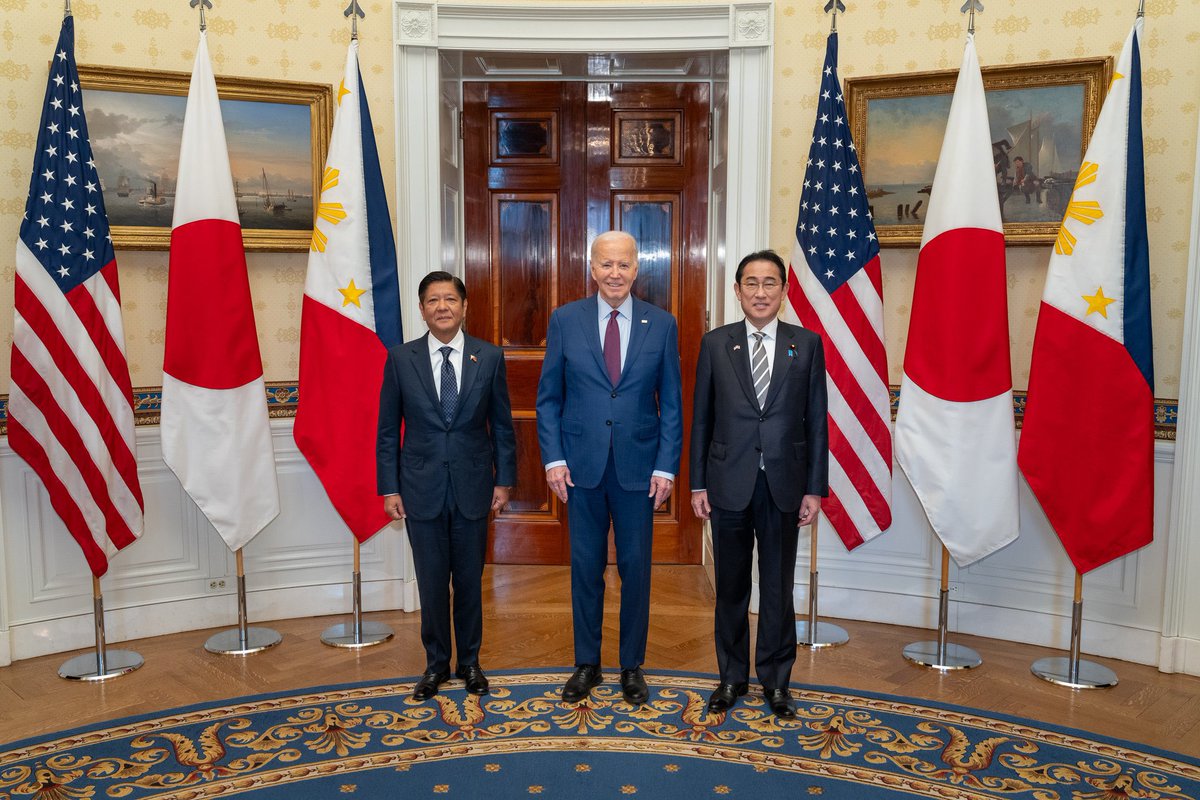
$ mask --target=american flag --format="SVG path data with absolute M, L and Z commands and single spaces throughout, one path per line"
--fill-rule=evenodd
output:
M 94 576 L 106 573 L 110 557 L 142 533 L 144 505 L 136 468 L 132 392 L 125 352 L 116 262 L 99 180 L 90 145 L 75 60 L 73 18 L 65 17 L 50 68 L 26 209 L 16 247 L 15 307 L 8 420 L 9 443 L 44 483 L 52 505 L 82 549 Z
M 837 73 L 837 34 L 829 35 L 813 138 L 805 173 L 789 279 L 788 304 L 802 326 L 823 336 L 829 400 L 830 495 L 821 508 L 849 550 L 889 528 L 892 454 L 887 362 L 883 338 L 882 283 L 878 243 Z

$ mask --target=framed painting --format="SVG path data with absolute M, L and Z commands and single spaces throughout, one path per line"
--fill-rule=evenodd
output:
M 216 78 L 244 241 L 247 251 L 295 252 L 309 250 L 315 205 L 332 127 L 332 87 L 325 84 L 220 77 Z M 190 78 L 189 73 L 79 65 L 79 72 L 92 146 L 116 248 L 155 250 L 169 247 L 182 127 Z
M 1093 58 L 983 68 L 983 75 L 989 115 L 995 175 L 1008 244 L 1051 244 L 1056 236 L 1113 72 L 1112 57 Z M 919 246 L 922 237 L 923 209 L 927 208 L 958 70 L 845 79 L 844 86 L 846 105 L 881 245 Z

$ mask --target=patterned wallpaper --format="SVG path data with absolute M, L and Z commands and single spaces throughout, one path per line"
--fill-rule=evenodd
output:
M 1155 354 L 1156 398 L 1178 398 L 1200 80 L 1195 52 L 1200 42 L 1200 0 L 1147 0 L 1143 57 L 1145 140 Z M 829 23 L 818 2 L 779 0 L 776 5 L 773 167 L 770 240 L 780 253 L 791 253 L 800 187 L 814 119 L 815 97 Z M 1137 0 L 990 0 L 976 22 L 976 41 L 982 66 L 1023 63 L 1090 56 L 1118 56 L 1138 7 Z M 957 68 L 962 56 L 966 27 L 961 0 L 847 0 L 847 14 L 838 19 L 841 78 Z M 1008 248 L 1008 271 L 1010 330 L 1015 387 L 1025 389 L 1036 321 L 1051 245 Z M 886 247 L 882 253 L 885 300 L 885 328 L 892 384 L 900 382 L 918 250 Z
M 1177 397 L 1200 73 L 1193 53 L 1200 42 L 1200 0 L 1147 0 L 1145 64 L 1147 169 L 1155 319 L 1156 396 Z M 61 18 L 61 0 L 0 0 L 0 237 L 0 393 L 7 391 L 13 278 L 12 250 L 23 209 L 47 64 Z M 348 34 L 338 0 L 217 0 L 209 18 L 209 44 L 217 74 L 333 83 L 341 71 Z M 771 241 L 780 252 L 789 253 L 828 21 L 818 0 L 777 0 Z M 983 65 L 1117 53 L 1136 9 L 1136 0 L 991 0 L 978 22 L 978 45 Z M 848 14 L 840 20 L 842 77 L 956 67 L 960 58 L 965 25 L 957 10 L 962 0 L 876 0 L 848 2 Z M 184 0 L 149 0 L 139 3 L 75 0 L 78 61 L 85 64 L 187 71 L 192 66 L 198 21 Z M 306 262 L 305 254 L 249 254 L 248 262 L 267 381 L 293 381 L 298 375 L 299 310 Z M 160 385 L 166 291 L 166 252 L 118 251 L 133 385 Z M 360 31 L 362 65 L 372 107 L 386 183 L 394 173 L 390 8 L 385 1 L 364 2 L 367 17 Z M 1049 246 L 1009 249 L 1010 310 L 1016 387 L 1023 389 Z M 883 252 L 891 381 L 899 383 L 917 251 L 889 248 Z
M 51 51 L 59 33 L 63 4 L 61 0 L 0 0 L 0 155 L 0 373 L 0 394 L 7 394 L 12 330 L 13 250 L 27 192 L 35 134 Z M 334 0 L 215 0 L 208 17 L 208 43 L 216 74 L 326 83 L 340 81 L 349 39 L 349 23 L 341 14 L 347 3 Z M 190 72 L 198 38 L 198 15 L 184 0 L 149 0 L 137 3 L 112 0 L 74 0 L 78 63 Z M 247 258 L 265 375 L 267 381 L 295 381 L 298 375 L 299 318 L 306 266 L 306 253 L 269 254 L 251 253 Z M 128 353 L 134 387 L 161 385 L 167 282 L 167 252 L 118 250 Z M 391 8 L 387 2 L 359 0 L 368 17 L 360 22 L 360 62 L 372 109 L 385 183 L 391 188 L 394 173 Z M 388 194 L 394 210 L 394 190 Z

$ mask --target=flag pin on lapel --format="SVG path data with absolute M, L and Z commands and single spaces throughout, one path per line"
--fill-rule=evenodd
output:
M 648 324 L 648 320 L 646 319 L 641 319 L 640 322 L 642 324 Z
M 735 345 L 733 348 L 734 351 L 738 351 L 741 349 L 741 345 Z
M 470 359 L 473 363 L 478 361 L 477 357 L 473 354 L 470 355 Z

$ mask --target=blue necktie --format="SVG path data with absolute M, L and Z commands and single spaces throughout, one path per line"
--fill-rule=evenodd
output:
M 440 381 L 441 393 L 440 399 L 443 418 L 447 425 L 451 423 L 457 410 L 458 400 L 458 392 L 457 381 L 453 364 L 449 361 L 449 356 L 453 349 L 449 346 L 439 347 L 439 351 L 443 356 Z

